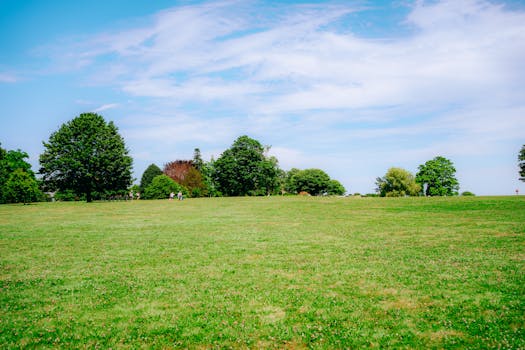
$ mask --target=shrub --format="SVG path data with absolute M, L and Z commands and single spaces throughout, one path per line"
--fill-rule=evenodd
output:
M 144 192 L 144 198 L 149 199 L 164 199 L 168 198 L 171 192 L 175 193 L 182 192 L 184 196 L 188 196 L 188 190 L 183 186 L 177 183 L 167 175 L 159 175 L 154 177 L 150 184 L 146 188 Z
M 38 183 L 35 179 L 33 174 L 27 172 L 20 168 L 12 172 L 4 186 L 5 195 L 4 196 L 7 202 L 16 203 L 28 203 L 37 201 L 42 198 L 42 194 L 38 187 Z
M 57 191 L 54 196 L 55 200 L 58 201 L 77 201 L 81 199 L 77 194 L 75 194 L 73 190 L 60 190 L 62 191 Z
M 461 196 L 475 196 L 475 194 L 469 191 L 465 191 L 461 193 Z

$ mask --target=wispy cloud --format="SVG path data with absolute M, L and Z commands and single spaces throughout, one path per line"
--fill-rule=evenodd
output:
M 104 104 L 98 107 L 93 110 L 94 113 L 97 113 L 111 109 L 113 109 L 119 107 L 119 104 L 117 103 L 111 103 L 109 104 Z
M 410 104 L 419 105 L 486 101 L 486 95 L 496 93 L 518 97 L 515 88 L 525 75 L 516 70 L 525 59 L 525 14 L 506 12 L 503 7 L 482 1 L 467 0 L 433 3 L 417 2 L 405 22 L 414 29 L 411 36 L 385 40 L 362 38 L 330 26 L 357 8 L 334 6 L 326 8 L 321 6 L 297 7 L 277 20 L 266 17 L 255 17 L 253 10 L 244 6 L 240 12 L 235 10 L 238 2 L 212 3 L 163 11 L 152 17 L 149 26 L 101 35 L 92 39 L 72 56 L 75 60 L 80 57 L 91 59 L 100 68 L 115 75 L 104 75 L 107 80 L 115 81 L 123 91 L 139 96 L 161 97 L 197 101 L 220 101 L 225 103 L 233 98 L 246 99 L 245 108 L 251 111 L 265 110 L 272 113 L 321 109 L 364 108 L 396 104 Z M 116 55 L 120 59 L 105 61 L 105 55 Z M 255 94 L 258 99 L 247 99 Z
M 16 74 L 9 72 L 0 72 L 0 83 L 14 83 L 19 81 L 20 79 Z
M 268 143 L 280 142 L 275 151 L 295 166 L 308 166 L 309 160 L 320 159 L 325 145 L 338 145 L 346 151 L 346 163 L 356 163 L 349 158 L 367 146 L 368 157 L 401 157 L 406 162 L 416 162 L 433 153 L 446 153 L 459 156 L 475 155 L 495 149 L 503 142 L 524 138 L 525 82 L 525 12 L 509 11 L 505 6 L 482 0 L 415 1 L 402 24 L 405 34 L 371 38 L 360 36 L 352 31 L 351 15 L 367 8 L 341 3 L 334 5 L 277 5 L 273 8 L 257 2 L 227 1 L 175 7 L 153 15 L 140 27 L 95 35 L 79 45 L 66 47 L 68 63 L 75 69 L 83 69 L 93 82 L 110 86 L 132 97 L 152 98 L 154 102 L 169 106 L 159 120 L 127 129 L 131 139 L 171 140 L 172 136 L 209 142 L 221 132 L 229 136 L 249 132 L 264 136 Z M 115 104 L 99 106 L 96 111 L 114 108 Z

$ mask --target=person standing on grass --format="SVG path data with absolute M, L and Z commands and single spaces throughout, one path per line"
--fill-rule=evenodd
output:
M 179 201 L 182 200 L 183 200 L 183 195 L 181 191 L 179 191 L 177 195 Z
M 171 192 L 169 196 L 169 199 L 170 201 L 173 200 L 175 194 L 173 193 L 175 192 Z

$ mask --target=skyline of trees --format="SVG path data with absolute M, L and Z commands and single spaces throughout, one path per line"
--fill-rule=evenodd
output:
M 42 196 L 41 190 L 58 190 L 75 197 L 91 201 L 96 194 L 100 199 L 103 192 L 128 191 L 132 183 L 131 173 L 133 161 L 117 128 L 112 122 L 106 123 L 103 117 L 93 113 L 84 113 L 64 124 L 51 135 L 48 142 L 43 142 L 45 150 L 40 156 L 40 171 L 41 179 L 37 179 L 29 164 L 24 159 L 28 158 L 28 154 L 20 150 L 14 151 L 0 150 L 0 202 L 17 201 L 33 201 Z M 144 194 L 154 178 L 160 174 L 170 175 L 167 170 L 170 164 L 185 163 L 184 174 L 173 180 L 184 189 L 186 195 L 195 197 L 204 196 L 229 196 L 262 195 L 307 192 L 312 195 L 331 194 L 342 195 L 347 191 L 340 182 L 331 178 L 321 169 L 291 169 L 287 171 L 280 169 L 277 158 L 268 156 L 269 146 L 263 146 L 259 141 L 244 135 L 237 138 L 229 148 L 222 152 L 217 160 L 204 161 L 199 148 L 195 148 L 193 160 L 167 162 L 163 171 L 153 163 L 143 173 L 140 185 L 134 186 Z M 377 193 L 382 196 L 402 196 L 409 195 L 446 196 L 458 195 L 459 183 L 455 176 L 456 170 L 452 161 L 440 155 L 419 166 L 415 176 L 405 169 L 391 167 L 385 175 L 376 179 Z M 520 180 L 525 182 L 525 144 L 518 154 Z M 11 165 L 8 172 L 6 165 L 9 159 Z M 7 181 L 16 182 L 6 187 Z M 18 196 L 17 192 L 24 192 L 23 196 Z

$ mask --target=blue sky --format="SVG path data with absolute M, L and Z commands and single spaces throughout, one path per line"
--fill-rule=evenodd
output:
M 85 112 L 96 112 L 116 123 L 134 160 L 134 174 L 137 179 L 151 162 L 161 166 L 175 159 L 191 159 L 194 148 L 200 148 L 205 160 L 218 157 L 239 136 L 246 134 L 271 147 L 270 154 L 278 157 L 281 169 L 320 168 L 343 183 L 349 192 L 373 193 L 375 179 L 394 166 L 417 172 L 417 166 L 439 155 L 454 161 L 461 188 L 482 195 L 513 194 L 518 187 L 525 194 L 525 183 L 518 181 L 517 155 L 525 140 L 525 4 L 521 1 L 456 0 L 452 1 L 150 1 L 61 1 L 57 0 L 39 1 L 0 0 L 0 101 L 2 108 L 0 139 L 3 148 L 26 150 L 36 171 L 43 141 L 63 123 Z

